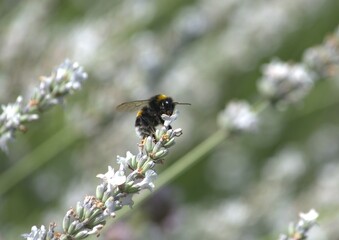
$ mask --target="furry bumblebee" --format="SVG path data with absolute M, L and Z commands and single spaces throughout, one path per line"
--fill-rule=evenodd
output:
M 154 134 L 158 125 L 164 124 L 164 120 L 161 117 L 162 113 L 171 116 L 173 113 L 176 105 L 192 105 L 189 103 L 182 103 L 173 101 L 173 99 L 163 94 L 158 94 L 146 100 L 139 100 L 122 103 L 116 107 L 118 111 L 134 111 L 138 109 L 140 110 L 137 113 L 135 124 L 136 132 L 139 137 L 143 139 L 149 136 L 154 136 Z

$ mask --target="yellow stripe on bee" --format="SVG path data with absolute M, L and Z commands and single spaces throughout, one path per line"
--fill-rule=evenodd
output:
M 141 117 L 143 112 L 144 111 L 140 110 L 137 112 L 137 117 Z
M 157 101 L 160 101 L 165 99 L 168 98 L 167 96 L 163 94 L 159 94 L 157 97 Z

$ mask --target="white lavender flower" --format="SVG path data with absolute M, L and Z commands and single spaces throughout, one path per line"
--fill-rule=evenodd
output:
M 319 217 L 319 213 L 314 209 L 311 209 L 309 212 L 305 213 L 301 213 L 299 214 L 300 218 L 300 222 L 301 221 L 299 225 L 312 224 L 314 224 L 318 217 Z
M 307 236 L 307 233 L 311 227 L 313 227 L 316 223 L 317 218 L 319 217 L 319 213 L 313 209 L 312 208 L 309 212 L 305 213 L 301 213 L 299 214 L 299 218 L 300 218 L 294 229 L 294 232 L 298 233 L 298 235 Z M 292 227 L 291 229 L 293 229 Z M 292 230 L 291 232 L 293 232 Z
M 173 114 L 169 116 L 169 115 L 164 114 L 160 117 L 162 117 L 164 121 L 164 127 L 168 128 L 168 127 L 171 123 L 177 119 L 179 112 L 178 110 L 175 110 Z
M 145 174 L 145 178 L 140 182 L 134 185 L 134 187 L 136 187 L 140 189 L 149 189 L 151 191 L 153 190 L 155 186 L 154 183 L 153 183 L 157 176 L 156 172 L 153 170 L 147 170 Z
M 264 97 L 269 99 L 273 103 L 284 103 L 286 104 L 295 103 L 299 101 L 309 92 L 313 85 L 314 81 L 314 77 L 313 73 L 308 70 L 304 65 L 300 64 L 290 64 L 277 60 L 275 60 L 270 63 L 264 66 L 263 71 L 263 77 L 259 80 L 258 87 L 259 91 Z
M 80 89 L 82 84 L 87 78 L 87 73 L 83 71 L 83 68 L 76 62 L 72 62 L 68 59 L 67 59 L 55 69 L 49 77 L 42 77 L 40 85 L 35 94 L 32 100 L 39 110 L 44 110 L 56 104 L 64 103 L 64 97 L 69 94 L 73 93 L 75 91 Z
M 18 127 L 20 123 L 20 118 L 21 116 L 20 111 L 22 103 L 22 98 L 23 97 L 19 96 L 14 104 L 10 104 L 1 106 L 3 112 L 2 113 L 0 116 L 0 121 L 3 122 L 4 127 L 9 128 Z
M 117 158 L 117 162 L 120 166 L 120 169 L 127 169 L 129 164 L 131 164 L 131 160 L 132 162 L 134 157 L 135 159 L 135 156 L 129 151 L 127 151 L 126 156 L 127 157 L 122 157 L 118 155 Z
M 41 77 L 41 81 L 39 86 L 28 103 L 24 105 L 22 96 L 17 97 L 16 102 L 1 106 L 2 111 L 0 114 L 0 147 L 3 151 L 7 151 L 7 145 L 8 141 L 13 140 L 16 130 L 26 131 L 25 123 L 39 119 L 39 113 L 53 106 L 53 105 L 63 103 L 66 96 L 80 89 L 82 83 L 87 77 L 87 73 L 84 72 L 82 67 L 77 63 L 66 59 L 60 66 L 55 69 L 49 77 Z
M 291 223 L 289 227 L 288 235 L 283 234 L 279 236 L 279 240 L 305 240 L 309 231 L 316 223 L 316 221 L 319 216 L 318 212 L 317 212 L 313 209 L 312 209 L 307 213 L 300 213 L 299 216 L 300 218 L 297 224 Z
M 48 231 L 44 225 L 43 225 L 39 228 L 35 226 L 32 227 L 30 233 L 22 234 L 22 237 L 26 238 L 28 240 L 48 240 L 55 239 L 54 236 L 54 232 L 55 224 L 50 224 Z
M 54 233 L 54 237 L 47 238 L 46 236 L 51 236 L 42 228 L 38 230 L 35 226 L 30 233 L 21 235 L 26 239 L 43 240 L 52 239 L 56 240 L 67 239 L 83 239 L 91 235 L 98 235 L 105 224 L 108 217 L 115 217 L 115 212 L 126 206 L 132 207 L 134 203 L 133 198 L 134 195 L 144 189 L 154 190 L 155 186 L 154 182 L 157 176 L 157 172 L 153 169 L 157 163 L 162 163 L 162 158 L 168 153 L 168 148 L 174 144 L 174 139 L 182 134 L 182 129 L 169 129 L 169 127 L 177 117 L 177 111 L 174 116 L 162 116 L 166 124 L 161 128 L 157 130 L 156 139 L 149 137 L 140 144 L 138 155 L 133 154 L 127 150 L 126 157 L 117 156 L 116 160 L 120 167 L 116 172 L 110 165 L 106 173 L 96 175 L 102 182 L 96 187 L 96 196 L 86 196 L 82 202 L 78 202 L 75 210 L 71 209 L 65 214 L 62 225 L 63 232 Z M 145 146 L 147 140 L 148 147 Z
M 332 35 L 327 38 L 324 43 L 318 46 L 308 49 L 304 54 L 303 58 L 303 62 L 309 66 L 312 70 L 316 72 L 317 76 L 322 79 L 330 78 L 338 75 L 339 71 L 339 26 L 336 32 Z
M 107 183 L 109 189 L 112 189 L 116 187 L 125 183 L 126 179 L 126 177 L 123 170 L 119 170 L 115 172 L 114 173 L 114 169 L 110 166 L 108 166 L 108 172 L 107 172 L 104 174 L 98 174 L 97 177 L 102 179 L 104 183 Z
M 231 131 L 253 131 L 257 129 L 258 123 L 258 118 L 257 113 L 256 113 L 252 110 L 250 105 L 245 101 L 231 101 L 226 107 L 218 116 L 218 122 L 220 126 L 227 129 Z
M 58 82 L 65 81 L 65 88 L 69 91 L 79 90 L 83 81 L 87 79 L 87 73 L 83 71 L 83 68 L 76 62 L 72 62 L 68 59 L 67 59 L 56 69 L 55 74 L 55 80 Z
M 2 110 L 2 112 L 0 115 L 0 147 L 2 150 L 7 151 L 7 142 L 14 139 L 14 135 L 15 131 L 21 127 L 24 122 L 27 122 L 37 120 L 39 116 L 37 114 L 25 113 L 24 110 L 22 102 L 23 98 L 19 96 L 16 101 L 16 102 L 1 106 Z
M 42 225 L 40 229 L 35 226 L 34 225 L 31 229 L 31 232 L 28 234 L 23 234 L 22 236 L 28 240 L 30 240 L 43 239 L 46 235 L 46 230 L 45 226 Z

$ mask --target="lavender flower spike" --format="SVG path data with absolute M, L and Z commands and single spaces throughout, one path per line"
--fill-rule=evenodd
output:
M 155 187 L 155 181 L 157 174 L 154 169 L 157 163 L 162 163 L 171 146 L 175 145 L 175 139 L 181 135 L 183 130 L 179 129 L 170 129 L 171 123 L 177 119 L 178 111 L 171 116 L 162 115 L 165 125 L 158 129 L 155 134 L 155 140 L 150 136 L 139 144 L 139 152 L 135 155 L 128 150 L 125 157 L 121 156 L 117 156 L 116 160 L 119 166 L 116 171 L 109 165 L 107 172 L 102 174 L 96 174 L 101 181 L 96 190 L 95 196 L 86 196 L 83 201 L 78 201 L 74 211 L 72 207 L 65 215 L 62 224 L 63 232 L 55 232 L 53 227 L 46 233 L 44 226 L 40 229 L 33 227 L 30 233 L 21 235 L 28 240 L 44 240 L 83 239 L 93 235 L 98 235 L 106 223 L 106 220 L 111 217 L 115 217 L 117 211 L 126 206 L 132 207 L 134 203 L 133 196 L 143 190 L 148 189 L 152 191 Z
M 16 102 L 1 106 L 2 111 L 0 114 L 0 148 L 7 153 L 7 144 L 10 140 L 14 140 L 16 130 L 24 131 L 23 132 L 27 130 L 25 123 L 37 120 L 39 118 L 39 114 L 44 111 L 57 104 L 63 103 L 66 96 L 80 89 L 82 84 L 87 78 L 87 74 L 80 65 L 67 59 L 54 70 L 49 77 L 41 77 L 41 81 L 39 85 L 35 90 L 34 94 L 26 104 L 23 103 L 23 99 L 20 95 L 17 99 Z

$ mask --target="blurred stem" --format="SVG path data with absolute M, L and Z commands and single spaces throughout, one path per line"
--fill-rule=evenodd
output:
M 14 186 L 35 171 L 69 146 L 77 140 L 80 136 L 79 132 L 74 131 L 74 128 L 64 127 L 53 136 L 36 148 L 29 154 L 24 157 L 18 162 L 13 166 L 4 172 L 0 176 L 0 196 L 4 194 L 8 191 Z
M 160 173 L 155 189 L 156 191 L 166 184 L 172 181 L 176 178 L 181 175 L 188 170 L 195 164 L 204 156 L 210 152 L 222 142 L 228 136 L 228 132 L 223 130 L 219 130 L 213 134 L 208 138 L 196 147 L 170 166 L 164 171 Z
M 253 104 L 253 110 L 259 114 L 263 111 L 270 106 L 270 102 L 269 101 L 265 99 L 262 99 L 258 101 Z

